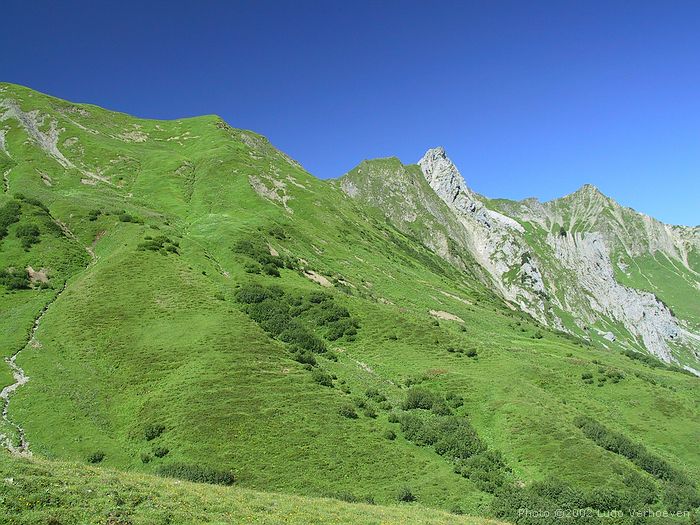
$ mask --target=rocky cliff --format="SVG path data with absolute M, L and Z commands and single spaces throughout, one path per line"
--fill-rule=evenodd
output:
M 416 231 L 415 224 L 419 221 L 423 227 L 419 237 L 436 252 L 450 260 L 452 251 L 445 248 L 451 242 L 470 254 L 504 299 L 527 312 L 544 324 L 576 335 L 604 346 L 649 352 L 668 362 L 674 361 L 696 370 L 700 354 L 700 312 L 691 303 L 700 303 L 700 236 L 698 229 L 667 225 L 616 203 L 592 186 L 586 185 L 573 194 L 548 202 L 529 199 L 524 201 L 490 200 L 472 191 L 443 148 L 428 150 L 417 164 L 430 190 L 404 177 L 389 177 L 374 164 L 381 161 L 367 161 L 341 179 L 341 186 L 348 195 L 374 205 L 402 229 Z M 413 166 L 403 166 L 394 158 L 394 171 L 412 172 Z M 448 211 L 434 204 L 436 195 Z

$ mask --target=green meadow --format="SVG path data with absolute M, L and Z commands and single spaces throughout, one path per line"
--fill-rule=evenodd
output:
M 11 523 L 92 523 L 111 515 L 116 523 L 487 523 L 482 517 L 520 523 L 551 523 L 517 514 L 518 508 L 587 508 L 594 512 L 633 508 L 689 512 L 700 506 L 700 380 L 690 374 L 549 330 L 506 305 L 482 280 L 468 256 L 459 267 L 434 254 L 416 235 L 401 233 L 375 212 L 346 197 L 335 183 L 317 179 L 259 135 L 231 127 L 215 116 L 167 121 L 144 120 L 90 106 L 69 103 L 10 84 L 0 84 L 0 99 L 11 100 L 26 119 L 4 118 L 6 150 L 0 154 L 8 173 L 0 205 L 10 210 L 0 249 L 0 355 L 13 355 L 30 380 L 11 396 L 8 419 L 23 428 L 35 460 L 0 457 L 2 477 L 15 479 L 0 490 L 0 517 Z M 690 291 L 661 292 L 695 315 Z M 227 474 L 234 474 L 233 488 L 191 482 Z M 582 416 L 602 426 L 597 439 L 583 431 Z M 0 431 L 17 441 L 17 429 L 4 422 Z M 688 515 L 648 523 L 691 523 Z M 13 383 L 9 368 L 1 368 L 1 386 Z M 588 517 L 570 523 L 611 523 L 606 518 Z M 34 345 L 29 339 L 31 326 L 41 314 Z M 655 261 L 661 284 L 669 265 Z M 618 447 L 618 434 L 633 444 Z M 614 523 L 638 523 L 628 516 Z

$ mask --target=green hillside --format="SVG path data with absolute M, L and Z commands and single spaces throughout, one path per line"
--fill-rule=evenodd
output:
M 323 523 L 336 513 L 340 523 L 421 520 L 418 508 L 450 510 L 522 523 L 543 523 L 517 514 L 517 508 L 583 507 L 601 511 L 644 507 L 666 512 L 700 507 L 697 485 L 700 481 L 700 380 L 650 358 L 642 360 L 547 329 L 501 301 L 468 253 L 456 251 L 447 259 L 417 231 L 400 231 L 380 213 L 347 196 L 336 183 L 318 180 L 256 133 L 232 128 L 216 116 L 156 122 L 58 100 L 12 84 L 0 84 L 0 128 L 3 132 L 4 191 L 0 196 L 0 354 L 15 361 L 30 380 L 12 393 L 1 431 L 16 449 L 25 438 L 34 457 L 70 462 L 57 467 L 75 488 L 108 477 L 147 498 L 188 490 L 183 508 L 165 507 L 196 523 L 202 497 L 211 508 L 210 522 L 227 522 L 211 488 L 167 482 L 145 474 L 190 476 L 192 472 L 234 472 L 236 480 L 232 506 L 268 519 L 249 490 L 394 504 L 400 499 L 417 499 L 410 508 L 383 518 L 384 509 L 325 501 L 307 522 Z M 2 471 L 42 482 L 55 463 L 25 463 L 3 457 Z M 289 496 L 259 496 L 283 513 L 308 504 Z M 101 501 L 85 504 L 84 514 L 107 511 Z M 129 473 L 80 469 L 91 462 Z M 2 386 L 14 384 L 9 366 L 0 372 Z M 152 516 L 136 512 L 133 523 L 147 522 Z M 45 514 L 27 515 L 27 523 L 41 522 Z M 424 510 L 439 523 L 449 518 Z M 66 523 L 85 522 L 67 513 Z
M 491 520 L 459 516 L 410 504 L 383 507 L 362 502 L 350 503 L 332 499 L 307 498 L 277 493 L 267 493 L 232 487 L 220 487 L 163 479 L 147 475 L 55 462 L 12 459 L 0 451 L 0 472 L 4 479 L 0 484 L 0 521 L 7 525 L 95 523 L 142 525 L 179 524 L 275 524 L 284 523 L 292 525 L 357 524 L 486 525 L 499 523 Z

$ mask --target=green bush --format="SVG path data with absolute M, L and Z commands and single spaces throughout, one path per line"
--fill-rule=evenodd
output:
M 465 354 L 466 354 L 467 357 L 473 358 L 477 357 L 478 354 L 476 349 L 470 348 L 472 349 L 468 349 Z
M 385 431 L 383 435 L 385 439 L 391 440 L 395 440 L 396 438 L 396 434 L 393 430 L 389 429 Z
M 149 424 L 144 430 L 144 436 L 147 441 L 150 441 L 160 436 L 165 430 L 165 426 L 161 424 Z
M 39 227 L 35 224 L 23 224 L 18 226 L 15 234 L 18 239 L 20 239 L 22 245 L 25 251 L 28 251 L 32 245 L 38 243 L 40 239 L 40 232 Z
M 158 468 L 157 473 L 162 476 L 176 478 L 194 482 L 225 485 L 232 485 L 235 481 L 234 475 L 231 471 L 190 464 L 171 464 L 169 465 L 164 465 Z
M 346 404 L 339 407 L 338 412 L 341 416 L 351 419 L 357 419 L 358 417 L 354 407 L 350 404 Z
M 399 491 L 397 495 L 397 500 L 401 502 L 415 502 L 417 499 L 412 490 L 408 487 L 402 487 Z
M 19 221 L 21 214 L 21 205 L 15 201 L 10 201 L 0 208 L 0 240 L 7 236 L 9 226 Z
M 270 263 L 268 263 L 263 265 L 262 270 L 264 273 L 270 276 L 276 277 L 280 277 L 280 273 L 278 267 Z
M 169 454 L 169 449 L 164 447 L 158 447 L 153 450 L 153 455 L 159 458 L 162 458 Z
M 387 400 L 386 396 L 380 392 L 377 388 L 371 387 L 366 390 L 365 395 L 368 398 L 374 401 L 379 403 Z
M 259 303 L 267 299 L 279 299 L 284 293 L 281 288 L 275 287 L 264 287 L 258 284 L 245 284 L 236 293 L 236 299 L 240 302 L 247 304 Z
M 87 462 L 93 464 L 97 464 L 102 462 L 106 456 L 105 452 L 100 451 L 96 451 L 87 456 Z
M 445 401 L 449 407 L 455 409 L 460 407 L 464 405 L 464 400 L 462 396 L 449 392 L 445 397 Z
M 312 366 L 316 366 L 317 362 L 314 354 L 308 351 L 298 348 L 293 354 L 293 359 L 298 362 L 302 364 L 307 364 Z
M 648 452 L 642 444 L 632 442 L 624 435 L 611 431 L 590 417 L 580 416 L 573 421 L 582 431 L 584 435 L 603 448 L 626 457 L 639 467 L 658 479 L 681 485 L 694 486 L 693 482 L 682 473 L 674 468 L 664 460 Z
M 436 400 L 436 396 L 431 392 L 422 388 L 412 387 L 408 392 L 402 404 L 402 408 L 405 410 L 420 409 L 430 410 Z
M 118 216 L 119 221 L 128 223 L 129 222 L 135 222 L 133 216 L 127 213 L 123 213 Z
M 0 270 L 0 285 L 4 286 L 9 290 L 15 290 L 30 289 L 30 282 L 28 274 L 26 270 L 17 273 L 6 270 Z
M 98 209 L 94 209 L 89 211 L 87 217 L 89 221 L 96 221 L 102 213 L 102 211 Z
M 375 408 L 370 405 L 368 405 L 364 408 L 363 413 L 365 416 L 373 419 L 377 417 L 377 413 Z
M 152 456 L 148 453 L 144 452 L 140 454 L 140 458 L 142 462 L 142 463 L 146 464 L 148 463 L 152 460 Z
M 279 240 L 283 240 L 287 239 L 287 235 L 283 227 L 279 225 L 274 225 L 269 228 L 268 233 L 273 237 Z
M 444 416 L 453 414 L 450 408 L 443 400 L 439 399 L 434 402 L 431 410 L 434 414 Z
M 331 376 L 326 372 L 319 368 L 317 368 L 312 371 L 312 379 L 317 383 L 323 386 L 329 387 L 333 387 L 333 381 Z

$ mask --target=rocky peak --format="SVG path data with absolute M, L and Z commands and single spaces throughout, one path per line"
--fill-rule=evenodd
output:
M 426 179 L 430 185 L 439 195 L 448 201 L 454 201 L 460 194 L 467 197 L 470 200 L 475 200 L 474 196 L 461 175 L 457 168 L 447 155 L 444 148 L 440 146 L 435 148 L 429 149 L 418 162 L 419 165 Z

